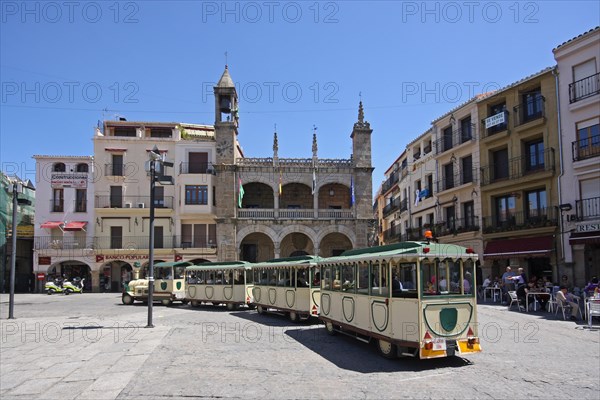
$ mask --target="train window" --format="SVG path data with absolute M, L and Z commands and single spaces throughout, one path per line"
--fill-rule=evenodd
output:
M 277 286 L 289 287 L 291 282 L 290 279 L 290 269 L 288 268 L 281 268 L 277 271 L 279 271 L 278 281 L 277 282 Z
M 462 294 L 462 280 L 461 278 L 460 263 L 449 260 L 446 260 L 445 262 L 448 268 L 449 273 L 450 281 L 449 293 L 454 294 Z
M 392 292 L 394 297 L 414 297 L 416 294 L 416 263 L 403 263 L 392 267 Z
M 185 272 L 185 266 L 176 266 L 174 269 L 174 279 L 183 279 Z
M 463 262 L 463 275 L 464 273 L 463 286 L 464 294 L 471 294 L 475 293 L 474 286 L 474 266 L 472 260 L 467 260 Z
M 369 265 L 364 263 L 360 263 L 358 267 L 358 290 L 357 292 L 361 294 L 368 294 L 369 290 Z
M 242 270 L 239 271 L 240 275 L 240 279 L 243 284 L 244 282 L 244 277 L 246 282 L 248 284 L 254 283 L 253 282 L 253 275 L 250 271 L 246 270 L 242 271 Z
M 208 272 L 207 270 L 206 275 L 206 284 L 213 285 L 211 284 L 215 284 L 215 276 L 214 272 Z
M 388 296 L 389 294 L 387 278 L 388 276 L 388 266 L 387 262 L 379 262 L 376 264 L 372 264 L 371 295 L 376 296 Z
M 436 267 L 434 263 L 430 261 L 423 261 L 421 264 L 421 289 L 424 294 L 436 294 L 437 292 L 436 283 L 437 285 Z
M 336 265 L 332 267 L 333 271 L 332 276 L 334 277 L 333 284 L 333 290 L 338 291 L 342 290 L 341 289 L 341 280 L 340 275 L 341 265 Z
M 342 290 L 346 292 L 350 292 L 355 293 L 355 282 L 356 276 L 355 269 L 355 265 L 344 265 L 342 268 L 342 273 L 341 277 L 342 285 Z
M 331 286 L 331 267 L 324 267 L 322 271 L 321 288 L 324 290 L 330 290 Z
M 312 276 L 312 286 L 317 287 L 319 287 L 321 283 L 321 273 L 317 266 L 314 268 L 310 269 Z
M 298 268 L 296 271 L 297 277 L 296 281 L 297 283 L 297 287 L 308 287 L 309 285 L 310 278 L 309 277 L 309 270 L 306 266 L 305 268 Z

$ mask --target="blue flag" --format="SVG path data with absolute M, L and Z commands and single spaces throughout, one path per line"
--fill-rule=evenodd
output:
M 351 193 L 350 206 L 354 205 L 355 201 L 355 192 L 354 188 L 353 177 L 351 177 L 351 187 L 350 189 Z

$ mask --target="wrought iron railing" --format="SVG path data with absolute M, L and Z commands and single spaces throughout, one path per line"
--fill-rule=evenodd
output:
M 215 170 L 212 163 L 198 163 L 180 162 L 179 174 L 214 174 Z
M 572 149 L 573 161 L 578 161 L 598 156 L 600 155 L 600 135 L 596 136 L 589 138 L 582 139 L 572 142 Z
M 485 119 L 482 120 L 482 128 L 483 126 L 481 137 L 482 139 L 507 130 L 509 121 L 509 112 L 504 110 L 504 122 L 495 125 L 485 129 L 486 122 L 485 124 Z M 498 113 L 494 115 L 502 114 Z
M 600 71 L 598 73 L 569 84 L 569 94 L 570 104 L 586 98 L 600 93 Z
M 435 142 L 436 154 L 440 154 L 457 146 L 471 140 L 475 140 L 475 131 L 476 127 L 472 123 L 470 129 L 464 129 L 460 128 L 454 131 L 453 131 L 451 135 L 442 135 L 442 137 Z
M 241 208 L 237 210 L 237 218 L 240 219 L 274 220 L 287 219 L 296 220 L 333 219 L 354 219 L 354 212 L 350 209 L 270 209 L 248 208 Z
M 537 95 L 528 101 L 520 104 L 514 107 L 513 109 L 515 113 L 515 127 L 537 119 L 545 117 L 545 97 L 541 95 Z
M 600 217 L 600 197 L 595 197 L 593 198 L 582 199 L 576 201 L 576 213 L 578 220 L 583 220 L 594 219 Z
M 531 174 L 546 171 L 555 171 L 555 151 L 552 147 L 542 152 L 543 163 L 541 159 L 537 159 L 535 164 L 531 164 L 532 157 L 528 156 L 521 156 L 510 159 L 507 164 L 491 164 L 481 167 L 481 185 L 487 185 L 502 180 L 510 180 L 519 178 Z
M 454 235 L 465 232 L 478 231 L 480 230 L 480 222 L 478 216 L 475 216 L 467 218 L 451 219 L 447 221 L 436 224 L 434 230 L 436 236 Z
M 390 175 L 388 179 L 383 183 L 382 188 L 382 192 L 384 193 L 386 192 L 394 186 L 399 180 L 399 171 L 393 171 Z
M 550 207 L 551 208 L 536 209 L 528 211 L 513 212 L 501 217 L 497 215 L 484 217 L 482 222 L 484 233 L 491 233 L 511 231 L 544 227 L 555 226 L 558 224 L 558 215 L 556 208 Z
M 109 196 L 96 196 L 95 201 L 95 208 L 150 208 L 150 196 Z M 160 198 L 155 198 L 154 203 L 155 208 L 166 208 L 173 209 L 173 196 L 165 196 Z

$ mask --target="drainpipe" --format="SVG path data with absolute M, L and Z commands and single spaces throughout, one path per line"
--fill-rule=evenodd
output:
M 557 105 L 558 139 L 559 137 L 559 162 L 560 170 L 559 175 L 557 179 L 558 193 L 559 201 L 558 200 L 559 206 L 563 203 L 562 198 L 561 179 L 564 174 L 563 163 L 563 155 L 562 132 L 562 125 L 560 109 L 559 82 L 559 76 L 556 66 L 552 71 L 552 73 L 555 78 Z M 561 211 L 560 214 L 560 219 L 559 230 L 561 245 L 561 255 L 564 264 L 565 257 L 564 230 L 563 216 Z M 557 266 L 556 276 L 558 279 L 558 264 Z M 558 263 L 558 256 L 557 258 L 557 265 Z

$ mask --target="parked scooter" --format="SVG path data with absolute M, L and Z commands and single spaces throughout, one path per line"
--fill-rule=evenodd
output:
M 48 281 L 45 283 L 44 290 L 48 293 L 46 294 L 51 295 L 57 293 L 64 293 L 63 282 L 62 280 L 57 278 L 52 281 Z
M 69 295 L 71 293 L 83 293 L 83 290 L 85 278 L 82 279 L 78 277 L 77 277 L 73 279 L 73 282 L 67 281 L 63 282 L 63 287 L 64 293 L 65 295 Z

